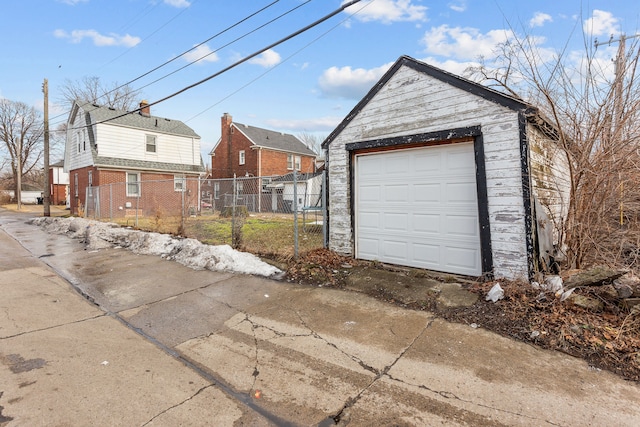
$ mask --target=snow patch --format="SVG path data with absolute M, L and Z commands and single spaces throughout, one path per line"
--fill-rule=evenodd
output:
M 32 224 L 39 226 L 51 234 L 62 234 L 83 241 L 89 249 L 95 250 L 114 247 L 125 248 L 137 254 L 152 255 L 175 261 L 190 268 L 201 270 L 205 269 L 213 271 L 226 271 L 270 277 L 281 272 L 278 268 L 264 262 L 252 254 L 235 250 L 228 245 L 220 245 L 216 246 L 203 244 L 197 240 L 188 238 L 177 238 L 170 235 L 123 228 L 113 223 L 106 223 L 80 218 L 39 217 L 31 220 Z

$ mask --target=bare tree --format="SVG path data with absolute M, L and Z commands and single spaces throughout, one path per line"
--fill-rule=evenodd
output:
M 302 141 L 305 145 L 317 154 L 319 154 L 322 152 L 321 143 L 327 138 L 305 131 L 303 131 L 297 135 L 297 138 Z
M 20 184 L 23 176 L 32 172 L 37 166 L 43 155 L 43 147 L 42 140 L 44 133 L 44 125 L 42 116 L 35 108 L 21 102 L 12 101 L 5 99 L 0 99 L 0 141 L 4 142 L 3 151 L 5 151 L 6 159 L 10 162 L 14 188 L 16 197 L 19 202 Z
M 636 38 L 628 49 L 623 35 L 616 42 L 620 43 L 615 61 L 615 69 L 611 69 L 611 58 L 603 58 L 596 45 L 584 34 L 584 50 L 578 63 L 573 52 L 560 51 L 551 59 L 537 49 L 532 37 L 515 38 L 501 46 L 500 67 L 481 66 L 472 71 L 486 83 L 513 95 L 520 94 L 531 104 L 539 108 L 560 131 L 560 143 L 569 155 L 572 194 L 570 199 L 566 231 L 567 252 L 569 265 L 575 267 L 597 263 L 637 267 L 640 260 L 640 188 L 637 184 L 640 174 L 640 84 L 637 67 L 640 55 Z
M 116 82 L 109 86 L 104 85 L 97 76 L 85 76 L 81 80 L 73 81 L 67 78 L 59 89 L 61 94 L 61 100 L 70 104 L 76 100 L 111 107 L 116 109 L 130 111 L 138 107 L 139 98 L 140 93 L 127 84 L 120 85 Z

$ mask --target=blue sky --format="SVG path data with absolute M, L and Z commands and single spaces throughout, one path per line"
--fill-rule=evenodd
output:
M 549 51 L 562 49 L 570 39 L 569 49 L 584 52 L 583 28 L 592 44 L 594 38 L 603 41 L 620 34 L 633 35 L 640 30 L 640 6 L 631 0 L 590 1 L 568 0 L 557 1 L 471 0 L 436 1 L 418 0 L 364 0 L 316 27 L 207 82 L 152 107 L 152 114 L 184 121 L 202 137 L 203 159 L 220 136 L 220 118 L 226 111 L 238 122 L 295 134 L 328 135 L 398 57 L 405 54 L 458 74 L 482 56 L 491 61 L 497 44 L 507 39 L 510 31 L 535 36 L 539 48 Z M 2 7 L 3 22 L 0 31 L 3 47 L 0 59 L 0 98 L 21 101 L 42 110 L 42 79 L 49 79 L 51 127 L 66 120 L 67 105 L 61 103 L 59 89 L 66 79 L 79 80 L 86 76 L 98 76 L 105 85 L 128 82 L 171 59 L 266 6 L 266 10 L 153 73 L 132 83 L 133 88 L 144 87 L 140 98 L 154 102 L 215 73 L 336 10 L 343 0 L 241 0 L 229 1 L 207 0 L 4 0 Z M 615 56 L 616 46 L 602 46 L 599 52 L 604 62 Z M 205 58 L 157 82 L 152 82 L 209 53 Z M 298 8 L 261 29 L 256 28 L 298 6 Z

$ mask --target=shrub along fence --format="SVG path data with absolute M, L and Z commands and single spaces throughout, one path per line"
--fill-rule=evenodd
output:
M 250 177 L 205 180 L 183 179 L 119 183 L 87 188 L 84 216 L 91 219 L 107 221 L 148 231 L 174 234 L 196 239 L 208 244 L 228 244 L 236 248 L 261 255 L 285 258 L 296 257 L 298 253 L 326 246 L 326 215 L 324 207 L 324 190 L 325 176 L 324 172 L 312 174 L 293 173 L 277 177 Z

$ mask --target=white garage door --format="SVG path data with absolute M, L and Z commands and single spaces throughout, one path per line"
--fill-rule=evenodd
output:
M 466 275 L 478 275 L 482 273 L 473 142 L 357 155 L 355 168 L 356 256 L 361 259 L 372 260 Z

